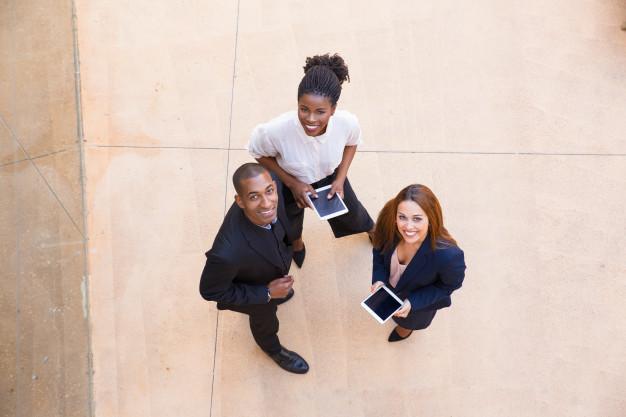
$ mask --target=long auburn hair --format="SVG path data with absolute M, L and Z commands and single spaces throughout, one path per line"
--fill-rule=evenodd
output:
M 402 237 L 398 230 L 396 220 L 398 207 L 401 202 L 406 201 L 412 201 L 418 204 L 425 213 L 429 221 L 428 232 L 432 249 L 444 246 L 457 246 L 457 243 L 444 226 L 442 212 L 440 204 L 433 192 L 426 186 L 419 184 L 412 184 L 401 190 L 396 197 L 388 201 L 379 214 L 374 233 L 373 243 L 374 247 L 385 252 L 391 250 L 396 243 L 400 241 Z

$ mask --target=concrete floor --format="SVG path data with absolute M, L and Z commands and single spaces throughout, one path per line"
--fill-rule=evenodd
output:
M 626 14 L 624 2 L 581 1 L 475 2 L 271 1 L 95 2 L 76 0 L 76 37 L 80 59 L 80 114 L 62 111 L 67 99 L 41 104 L 68 117 L 67 135 L 54 128 L 52 138 L 74 137 L 49 149 L 41 147 L 49 138 L 31 143 L 26 106 L 3 106 L 1 178 L 16 203 L 3 205 L 3 253 L 33 253 L 21 243 L 36 224 L 55 224 L 55 272 L 46 267 L 49 257 L 9 257 L 10 278 L 3 282 L 3 294 L 18 301 L 3 305 L 2 335 L 19 335 L 3 346 L 1 361 L 16 370 L 1 388 L 8 401 L 0 415 L 94 415 L 99 417 L 378 416 L 472 417 L 533 416 L 623 417 L 626 413 L 626 86 L 626 34 L 619 29 Z M 244 148 L 254 125 L 294 107 L 305 56 L 339 51 L 349 64 L 352 83 L 345 85 L 339 106 L 359 116 L 365 140 L 348 175 L 362 201 L 373 215 L 406 184 L 425 183 L 440 197 L 448 228 L 465 251 L 468 268 L 464 287 L 454 295 L 452 308 L 440 312 L 430 328 L 394 346 L 385 341 L 392 325 L 378 325 L 358 305 L 368 292 L 371 267 L 370 245 L 365 235 L 334 240 L 327 225 L 306 213 L 307 262 L 300 271 L 294 266 L 296 297 L 279 309 L 281 341 L 310 361 L 311 371 L 302 377 L 281 371 L 255 346 L 243 315 L 220 311 L 200 298 L 197 287 L 205 255 L 233 197 L 230 174 L 250 158 Z M 87 366 L 87 344 L 92 355 L 91 374 L 75 386 L 82 394 L 72 414 L 61 398 L 68 385 L 51 376 L 53 390 L 39 391 L 19 362 L 25 357 L 31 368 L 51 335 L 43 325 L 26 354 L 17 329 L 29 325 L 20 314 L 20 298 L 5 288 L 21 288 L 25 267 L 63 276 L 75 310 L 82 315 L 80 285 L 88 286 L 89 331 L 62 338 L 54 369 L 64 371 L 70 354 Z M 31 217 L 23 182 L 48 203 Z M 69 19 L 48 32 L 73 38 Z M 13 1 L 9 21 L 17 25 L 21 2 Z M 39 88 L 53 97 L 59 90 L 50 80 Z M 50 53 L 39 62 L 56 65 L 59 56 Z M 57 287 L 42 289 L 42 295 L 66 294 Z M 20 71 L 0 79 L 11 87 Z M 57 398 L 54 414 L 42 399 Z M 67 1 L 58 13 L 72 17 Z
M 46 416 L 80 417 L 91 414 L 88 307 L 86 303 L 87 269 L 86 238 L 82 190 L 84 177 L 81 172 L 81 147 L 77 137 L 77 114 L 71 2 L 54 0 L 23 1 L 5 0 L 0 3 L 0 417 Z

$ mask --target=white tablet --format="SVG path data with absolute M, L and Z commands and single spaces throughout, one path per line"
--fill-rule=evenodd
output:
M 396 312 L 402 307 L 403 303 L 389 288 L 384 285 L 380 287 L 373 293 L 361 302 L 362 307 L 367 311 L 381 324 L 385 322 Z
M 348 212 L 348 210 L 343 200 L 337 193 L 329 200 L 327 197 L 332 185 L 328 185 L 315 190 L 319 198 L 311 198 L 310 193 L 306 195 L 314 210 L 321 220 L 327 220 L 339 216 Z

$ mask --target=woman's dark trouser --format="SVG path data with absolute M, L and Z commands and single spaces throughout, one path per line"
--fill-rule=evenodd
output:
M 277 333 L 279 329 L 279 321 L 276 314 L 277 310 L 277 305 L 274 299 L 267 304 L 254 304 L 237 306 L 231 305 L 227 305 L 226 309 L 249 315 L 249 323 L 252 334 L 256 342 L 262 350 L 270 354 L 279 352 L 281 347 Z
M 436 310 L 429 310 L 425 311 L 415 311 L 410 313 L 406 318 L 392 317 L 395 322 L 400 326 L 407 329 L 418 330 L 424 329 L 428 327 L 431 323 L 436 313 Z
M 328 220 L 333 232 L 334 236 L 338 238 L 358 233 L 367 232 L 373 228 L 374 222 L 364 207 L 358 199 L 347 177 L 344 183 L 344 202 L 349 211 L 345 214 Z M 298 207 L 295 199 L 290 189 L 283 184 L 282 194 L 288 219 L 294 236 L 301 237 L 304 217 L 304 209 Z M 316 189 L 331 184 L 336 177 L 336 173 L 310 185 Z

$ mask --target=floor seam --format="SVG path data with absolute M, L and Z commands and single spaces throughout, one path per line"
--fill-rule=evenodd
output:
M 230 162 L 230 158 L 232 130 L 232 126 L 234 99 L 234 94 L 236 74 L 238 39 L 239 24 L 240 0 L 238 0 L 237 4 L 235 24 L 235 36 L 234 53 L 232 74 L 231 95 L 229 118 L 228 141 L 228 149 L 221 149 L 227 151 L 225 184 L 224 185 L 224 207 L 223 211 L 225 216 L 228 202 L 226 190 L 228 189 L 228 171 Z M 212 417 L 214 402 L 214 393 L 217 356 L 218 334 L 220 311 L 216 309 L 216 319 L 215 330 L 213 363 L 211 389 L 210 408 L 209 417 Z
M 626 153 L 612 153 L 558 152 L 542 152 L 508 151 L 497 152 L 477 151 L 441 151 L 429 150 L 421 151 L 399 150 L 358 149 L 359 153 L 403 154 L 428 154 L 469 155 L 500 155 L 523 156 L 589 156 L 612 157 L 625 157 Z M 235 151 L 247 151 L 247 148 L 217 147 L 172 146 L 154 146 L 132 145 L 103 145 L 93 144 L 87 146 L 91 148 L 117 148 L 140 149 L 169 149 L 192 150 L 212 150 Z M 232 125 L 232 115 L 229 124 Z M 229 144 L 230 142 L 230 130 L 229 132 Z
M 20 267 L 22 258 L 20 245 L 21 241 L 23 224 L 20 217 L 16 215 L 16 227 L 15 246 L 16 252 L 15 287 L 16 285 L 15 294 L 15 338 L 15 383 L 15 413 L 16 417 L 21 417 L 21 403 L 22 391 L 20 388 L 20 376 L 21 374 L 19 365 L 21 362 L 22 345 L 21 340 L 21 327 L 22 323 L 21 318 L 21 278 Z M 10 10 L 10 26 L 14 27 L 16 20 L 16 16 L 15 5 Z M 10 137 L 13 137 L 12 133 L 1 114 L 0 115 L 0 121 L 4 126 Z M 10 43 L 12 55 L 16 55 L 16 49 L 14 35 Z M 10 75 L 11 79 L 15 79 L 15 74 L 16 70 L 15 65 L 10 65 Z M 11 83 L 11 99 L 16 96 L 16 88 L 15 83 Z M 21 199 L 17 198 L 15 206 L 18 214 L 22 211 L 20 205 Z M 11 110 L 12 114 L 15 110 L 14 100 L 11 100 Z
M 76 127 L 77 141 L 79 156 L 79 174 L 83 235 L 83 276 L 81 280 L 83 315 L 86 323 L 87 337 L 87 371 L 88 375 L 87 388 L 87 411 L 89 417 L 93 417 L 95 413 L 94 386 L 93 381 L 93 358 L 92 333 L 90 312 L 89 283 L 89 248 L 87 216 L 86 189 L 84 134 L 83 117 L 82 108 L 80 58 L 78 39 L 78 19 L 76 5 L 76 1 L 72 0 L 71 6 L 72 18 L 72 33 L 74 72 L 74 81 L 76 116 Z
M 8 130 L 10 135 L 14 141 L 19 147 L 26 156 L 28 161 L 30 162 L 36 171 L 39 176 L 43 181 L 48 189 L 56 200 L 59 205 L 63 210 L 68 218 L 71 222 L 76 230 L 83 238 L 85 237 L 83 233 L 80 228 L 63 203 L 51 185 L 45 177 L 37 165 L 34 160 L 29 154 L 15 133 L 8 124 L 2 115 L 0 115 L 0 123 Z
M 230 150 L 230 148 L 216 147 L 205 147 L 183 146 L 154 146 L 132 145 L 104 145 L 92 144 L 87 146 L 90 148 L 126 148 L 135 149 L 133 148 L 142 149 L 170 149 L 193 150 Z M 241 150 L 246 150 L 242 148 Z
M 30 158 L 33 160 L 39 159 L 68 151 L 68 149 L 67 148 L 59 150 L 40 155 L 32 157 Z M 21 162 L 25 162 L 29 160 L 28 158 L 25 158 L 17 160 L 0 164 L 0 168 L 1 168 L 21 163 Z
M 626 156 L 626 153 L 596 153 L 552 152 L 534 152 L 512 151 L 495 152 L 477 151 L 396 151 L 374 150 L 360 150 L 357 152 L 366 153 L 378 153 L 401 154 L 439 154 L 462 155 L 509 155 L 516 156 L 514 155 L 525 156 L 606 156 L 610 157 L 615 156 L 621 157 Z

